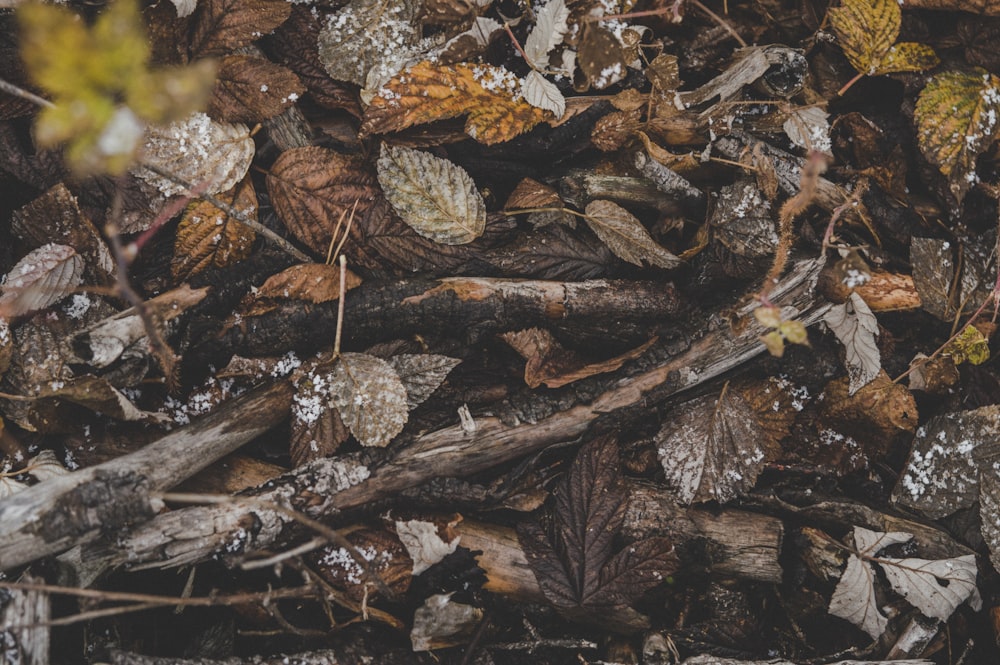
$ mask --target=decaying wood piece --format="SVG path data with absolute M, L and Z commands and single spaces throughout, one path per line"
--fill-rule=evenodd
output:
M 179 509 L 142 524 L 112 544 L 106 544 L 90 555 L 107 558 L 109 563 L 148 567 L 168 567 L 194 563 L 224 553 L 243 555 L 276 544 L 290 515 L 266 508 L 268 503 L 287 505 L 312 518 L 327 518 L 345 510 L 361 506 L 438 477 L 467 476 L 521 457 L 555 443 L 577 440 L 601 416 L 624 408 L 645 406 L 703 383 L 746 362 L 764 351 L 757 337 L 764 331 L 751 318 L 739 333 L 724 324 L 709 331 L 684 352 L 643 373 L 623 378 L 592 400 L 534 423 L 506 424 L 496 417 L 477 418 L 474 431 L 458 425 L 428 433 L 397 449 L 390 458 L 371 470 L 352 456 L 316 460 L 270 482 L 243 496 L 221 504 Z M 801 262 L 773 290 L 770 299 L 781 307 L 786 319 L 796 318 L 808 326 L 821 319 L 829 306 L 815 301 L 814 284 L 822 261 L 813 259 Z M 747 317 L 753 306 L 749 305 L 740 312 Z
M 818 285 L 819 289 L 829 301 L 840 304 L 847 299 L 852 291 L 857 293 L 874 312 L 885 311 L 901 311 L 919 309 L 922 304 L 921 297 L 915 286 L 912 276 L 882 271 L 872 271 L 868 281 L 852 289 L 835 277 L 833 270 L 825 270 L 821 275 Z
M 581 321 L 647 321 L 679 313 L 683 308 L 682 300 L 672 284 L 617 280 L 596 280 L 573 282 L 466 277 L 439 279 L 413 279 L 384 284 L 364 284 L 352 290 L 345 301 L 344 345 L 348 347 L 407 336 L 423 331 L 458 330 L 474 337 L 554 322 Z M 231 329 L 221 344 L 231 352 L 247 355 L 270 355 L 277 349 L 292 349 L 300 352 L 313 351 L 334 337 L 337 315 L 337 301 L 307 305 L 300 302 L 287 302 L 260 316 L 244 318 Z
M 572 170 L 559 181 L 560 193 L 565 202 L 583 210 L 588 203 L 594 200 L 611 200 L 624 206 L 635 205 L 655 209 L 665 214 L 681 214 L 681 208 L 675 199 L 662 191 L 652 182 L 646 178 L 608 175 L 586 170 Z
M 163 504 L 152 494 L 171 487 L 266 431 L 285 418 L 291 403 L 292 388 L 287 382 L 279 382 L 234 399 L 213 412 L 135 452 L 93 467 L 49 479 L 0 501 L 0 570 L 6 570 L 91 540 L 102 534 L 113 534 L 125 526 L 147 520 L 158 512 Z
M 36 590 L 8 590 L 4 600 L 0 601 L 0 633 L 3 645 L 3 662 L 24 665 L 49 665 L 50 629 L 46 624 L 50 618 L 50 597 L 47 593 Z M 31 583 L 43 581 L 26 574 L 21 578 L 21 582 Z

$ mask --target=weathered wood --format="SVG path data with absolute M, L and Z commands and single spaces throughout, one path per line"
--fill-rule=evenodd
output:
M 288 382 L 279 382 L 230 401 L 215 411 L 133 453 L 83 470 L 49 479 L 0 502 L 0 570 L 5 570 L 94 539 L 101 533 L 111 534 L 122 528 L 152 518 L 162 505 L 152 494 L 169 488 L 266 431 L 286 417 L 291 401 L 292 390 Z
M 327 518 L 344 510 L 361 506 L 437 477 L 467 475 L 488 469 L 554 444 L 579 439 L 597 418 L 618 409 L 647 405 L 708 381 L 758 355 L 764 350 L 758 339 L 762 330 L 751 318 L 741 332 L 735 332 L 726 324 L 708 332 L 683 353 L 643 373 L 624 378 L 589 403 L 582 404 L 531 424 L 509 425 L 494 417 L 477 418 L 475 432 L 458 425 L 420 436 L 374 469 L 368 469 L 356 458 L 319 459 L 258 488 L 246 497 L 236 497 L 229 503 L 176 510 L 141 525 L 93 555 L 105 557 L 113 564 L 129 563 L 140 567 L 169 567 L 197 562 L 224 552 L 242 554 L 274 545 L 290 516 L 267 508 L 262 502 L 286 504 L 313 518 Z M 813 288 L 821 262 L 812 260 L 800 263 L 772 292 L 771 300 L 782 307 L 786 318 L 797 318 L 807 326 L 821 319 L 828 306 L 815 302 Z M 741 312 L 747 316 L 752 305 Z
M 3 642 L 3 662 L 24 665 L 49 665 L 50 630 L 47 624 L 50 618 L 50 598 L 47 593 L 36 590 L 8 590 L 4 600 L 0 602 L 0 632 L 6 636 Z M 21 577 L 20 581 L 30 583 L 42 581 L 26 574 Z

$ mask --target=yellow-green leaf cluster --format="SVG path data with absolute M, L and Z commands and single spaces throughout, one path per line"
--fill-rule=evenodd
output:
M 801 322 L 793 320 L 783 320 L 779 307 L 762 305 L 754 310 L 754 316 L 761 325 L 772 329 L 760 337 L 760 341 L 764 344 L 770 354 L 776 357 L 782 357 L 786 342 L 809 346 L 807 330 Z
M 943 353 L 948 354 L 956 365 L 967 362 L 973 365 L 980 365 L 990 358 L 989 341 L 978 328 L 970 324 L 965 327 L 954 340 L 953 340 L 943 349 Z
M 43 147 L 67 142 L 66 157 L 71 168 L 80 175 L 101 172 L 120 173 L 127 169 L 140 142 L 145 121 L 156 123 L 170 122 L 184 117 L 206 103 L 214 81 L 215 65 L 210 61 L 202 61 L 193 66 L 151 70 L 149 66 L 150 52 L 140 12 L 135 0 L 114 0 L 89 27 L 80 16 L 64 8 L 38 3 L 23 4 L 18 10 L 22 59 L 32 79 L 51 99 L 54 105 L 41 110 L 36 123 L 36 138 Z
M 976 158 L 991 145 L 1000 129 L 1000 78 L 979 68 L 970 71 L 949 71 L 934 76 L 921 92 L 917 100 L 914 115 L 917 127 L 918 144 L 926 158 L 948 177 L 951 190 L 959 202 L 976 181 Z
M 897 0 L 843 0 L 840 7 L 829 10 L 830 24 L 849 62 L 860 74 L 877 75 L 897 72 L 926 70 L 937 65 L 940 60 L 929 46 L 914 42 L 897 43 L 901 26 L 902 14 Z

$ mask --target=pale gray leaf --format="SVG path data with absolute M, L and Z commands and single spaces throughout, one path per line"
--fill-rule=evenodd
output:
M 878 324 L 875 316 L 864 300 L 853 291 L 844 304 L 833 306 L 824 317 L 824 321 L 845 347 L 846 353 L 845 362 L 850 380 L 849 395 L 853 395 L 860 389 L 872 381 L 881 371 L 880 353 L 875 341 L 878 331 Z
M 0 318 L 12 318 L 48 307 L 71 293 L 81 284 L 85 265 L 83 259 L 71 246 L 49 243 L 30 252 L 14 265 L 2 282 L 0 298 Z
M 941 519 L 961 509 L 971 507 L 979 497 L 980 465 L 977 461 L 976 449 L 1000 440 L 1000 405 L 989 405 L 975 410 L 947 413 L 933 418 L 917 430 L 908 461 L 893 492 L 894 502 L 919 511 L 931 519 Z
M 402 219 L 418 233 L 439 243 L 453 245 L 470 243 L 485 231 L 486 206 L 473 181 L 466 171 L 447 160 L 416 150 L 383 144 L 377 164 L 378 179 L 389 202 Z
M 216 122 L 203 113 L 195 113 L 185 119 L 163 126 L 151 126 L 146 131 L 142 155 L 143 163 L 156 167 L 207 194 L 215 194 L 231 189 L 245 176 L 255 153 L 255 145 L 245 124 Z M 186 193 L 186 188 L 145 168 L 138 168 L 136 175 L 169 196 Z
M 539 9 L 535 9 L 536 21 L 535 26 L 525 41 L 524 51 L 530 64 L 543 68 L 548 65 L 548 53 L 562 42 L 565 33 L 567 29 L 567 23 L 570 13 L 563 0 L 549 0 L 546 4 Z
M 193 13 L 197 5 L 197 0 L 170 0 L 175 6 L 178 18 L 183 18 L 188 16 Z
M 370 80 L 383 81 L 390 79 L 411 58 L 419 51 L 420 33 L 417 17 L 423 3 L 407 0 L 354 0 L 329 17 L 318 38 L 319 59 L 332 79 L 356 83 L 363 86 Z
M 55 453 L 51 450 L 46 449 L 41 451 L 34 457 L 28 460 L 24 471 L 40 482 L 41 482 L 53 477 L 66 475 L 70 472 L 57 459 Z
M 23 491 L 29 488 L 28 484 L 15 480 L 9 476 L 0 476 L 0 500 L 1 500 L 19 492 Z
M 556 85 L 547 79 L 537 71 L 531 70 L 522 82 L 521 93 L 527 103 L 540 109 L 552 111 L 557 119 L 561 118 L 565 112 L 566 102 L 564 97 Z
M 783 125 L 783 129 L 788 137 L 794 144 L 807 150 L 814 150 L 828 154 L 831 154 L 830 126 L 828 120 L 829 114 L 817 105 L 793 110 Z
M 399 354 L 389 358 L 387 362 L 393 367 L 405 388 L 407 395 L 407 409 L 411 410 L 426 400 L 441 384 L 453 368 L 459 364 L 462 360 L 438 354 Z
M 874 572 L 872 567 L 856 556 L 852 554 L 831 598 L 828 610 L 832 615 L 842 618 L 857 626 L 876 639 L 884 633 L 888 623 L 887 617 L 882 614 L 878 606 L 874 586 Z
M 874 556 L 883 549 L 892 545 L 901 544 L 908 542 L 913 539 L 913 535 L 905 532 L 879 532 L 855 526 L 852 535 L 854 541 L 856 550 L 861 554 L 867 556 Z
M 1000 459 L 994 455 L 988 459 L 980 461 L 980 509 L 981 531 L 982 536 L 989 548 L 991 561 L 995 569 L 1000 569 Z
M 946 621 L 960 604 L 971 598 L 976 591 L 977 567 L 974 554 L 942 560 L 881 558 L 877 560 L 894 590 L 926 616 Z
M 461 538 L 457 534 L 452 540 L 446 541 L 440 536 L 437 524 L 424 520 L 414 519 L 412 520 L 397 520 L 395 524 L 396 534 L 413 561 L 413 575 L 419 575 L 449 555 L 455 552 Z
M 767 440 L 759 424 L 757 413 L 743 397 L 734 391 L 728 391 L 718 400 L 713 396 L 700 397 L 682 404 L 664 419 L 664 425 L 655 437 L 658 455 L 666 476 L 666 482 L 680 502 L 685 504 L 715 500 L 721 503 L 732 500 L 752 487 L 768 458 Z
M 371 355 L 359 353 L 343 353 L 335 364 L 329 376 L 331 400 L 338 410 L 344 422 L 361 445 L 373 447 L 385 447 L 403 428 L 408 418 L 407 403 L 407 392 L 395 371 L 386 361 Z
M 628 262 L 641 266 L 643 261 L 665 268 L 673 268 L 681 262 L 679 258 L 655 242 L 639 221 L 629 212 L 614 202 L 603 200 L 596 200 L 588 204 L 585 210 L 587 223 L 594 232 L 616 256 Z

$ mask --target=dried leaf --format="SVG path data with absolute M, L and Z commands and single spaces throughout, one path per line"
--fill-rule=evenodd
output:
M 872 637 L 877 639 L 885 630 L 889 621 L 878 608 L 874 583 L 875 573 L 873 567 L 857 556 L 852 554 L 831 599 L 829 613 L 847 620 L 864 630 Z M 854 541 L 858 554 L 872 556 L 882 549 L 890 545 L 905 542 L 912 537 L 907 534 L 895 533 L 882 534 L 858 527 L 854 528 Z
M 618 449 L 613 438 L 602 437 L 587 444 L 582 448 L 555 493 L 555 511 L 552 538 L 536 525 L 528 522 L 519 526 L 518 533 L 530 565 L 546 598 L 556 607 L 566 610 L 577 608 L 601 609 L 625 606 L 676 569 L 677 561 L 669 541 L 661 539 L 637 542 L 615 557 L 613 549 L 614 540 L 621 527 L 626 508 L 626 495 L 622 482 Z
M 404 547 L 394 535 L 385 531 L 365 528 L 347 533 L 346 538 L 353 547 L 353 552 L 338 545 L 329 545 L 309 555 L 320 575 L 334 586 L 345 591 L 356 602 L 370 597 L 375 587 L 364 568 L 354 556 L 360 555 L 370 569 L 393 591 L 400 594 L 405 593 L 411 584 L 413 563 Z
M 969 238 L 962 244 L 960 270 L 954 256 L 954 248 L 949 241 L 939 239 L 914 237 L 911 241 L 910 258 L 913 274 L 913 281 L 924 309 L 936 317 L 948 322 L 953 321 L 961 305 L 962 313 L 971 313 L 978 305 L 991 295 L 990 290 L 995 281 L 996 269 L 989 254 L 994 243 L 992 238 Z M 956 273 L 958 273 L 958 284 L 954 284 Z
M 907 463 L 893 492 L 893 501 L 922 513 L 931 519 L 941 519 L 961 509 L 972 507 L 979 497 L 980 487 L 980 475 L 977 449 L 994 445 L 1000 436 L 1000 406 L 990 405 L 975 410 L 947 413 L 933 418 L 917 431 Z
M 82 211 L 76 198 L 63 184 L 59 183 L 25 206 L 13 212 L 11 227 L 14 233 L 35 248 L 51 242 L 71 246 L 84 260 L 84 280 L 90 283 L 103 284 L 115 271 L 115 264 L 107 245 L 93 224 Z
M 288 150 L 281 154 L 272 166 L 267 177 L 267 186 L 275 209 L 289 230 L 316 253 L 325 255 L 331 242 L 333 231 L 339 220 L 346 219 L 353 209 L 356 216 L 363 215 L 378 194 L 374 177 L 366 171 L 359 159 L 346 156 L 325 148 L 311 146 Z
M 552 187 L 531 178 L 523 178 L 512 191 L 505 204 L 504 210 L 509 211 L 529 208 L 552 207 L 562 207 L 563 203 L 558 191 Z
M 529 104 L 540 109 L 551 111 L 557 120 L 564 115 L 566 108 L 566 100 L 555 84 L 548 80 L 538 72 L 533 70 L 523 79 L 521 91 L 524 98 Z
M 915 43 L 896 43 L 901 25 L 902 13 L 897 0 L 842 0 L 841 6 L 830 10 L 828 14 L 831 26 L 848 60 L 857 71 L 864 74 L 875 75 L 907 71 L 919 71 L 935 67 L 940 61 L 930 47 Z
M 1000 459 L 994 454 L 982 460 L 980 470 L 980 515 L 981 525 L 980 530 L 983 538 L 989 548 L 991 562 L 995 569 L 1000 563 Z
M 788 137 L 794 144 L 807 150 L 816 150 L 832 156 L 832 148 L 830 134 L 829 114 L 817 105 L 794 109 L 789 115 L 782 127 Z
M 977 182 L 976 159 L 994 142 L 998 129 L 998 115 L 1000 111 L 1000 79 L 984 70 L 976 68 L 969 72 L 949 71 L 934 76 L 921 92 L 917 99 L 914 116 L 917 127 L 917 141 L 925 157 L 949 178 L 950 189 L 958 202 L 962 201 L 966 192 Z
M 406 390 L 393 368 L 386 361 L 366 354 L 356 353 L 343 353 L 335 363 L 329 375 L 331 402 L 337 407 L 344 422 L 362 445 L 372 447 L 385 447 L 403 428 L 408 419 Z
M 845 361 L 850 379 L 849 395 L 853 395 L 876 377 L 881 370 L 881 357 L 874 338 L 878 335 L 878 324 L 877 319 L 863 299 L 853 291 L 847 301 L 840 305 L 833 306 L 824 317 L 825 322 L 845 347 L 846 355 Z
M 338 299 L 340 295 L 340 267 L 324 264 L 299 264 L 290 267 L 268 278 L 258 289 L 256 295 L 257 300 L 271 299 L 278 300 L 300 300 L 317 304 Z M 345 288 L 350 290 L 362 284 L 361 278 L 348 269 L 345 276 Z
M 443 66 L 422 62 L 407 69 L 379 90 L 366 110 L 360 132 L 362 136 L 397 131 L 414 125 L 466 115 L 465 132 L 485 145 L 507 141 L 529 130 L 547 117 L 548 113 L 530 105 L 521 98 L 520 81 L 515 75 L 501 67 L 463 63 L 450 66 Z
M 643 226 L 631 213 L 611 201 L 597 200 L 588 204 L 586 208 L 586 222 L 598 237 L 620 258 L 641 267 L 643 261 L 665 268 L 674 268 L 680 263 L 680 259 L 655 242 Z
M 210 267 L 227 267 L 248 257 L 256 236 L 255 232 L 208 201 L 200 200 L 190 204 L 178 225 L 171 268 L 172 275 L 175 281 L 182 282 Z M 256 221 L 257 215 L 257 199 L 250 179 L 246 178 L 232 190 L 218 195 L 219 199 Z
M 608 274 L 608 268 L 613 256 L 609 249 L 594 235 L 577 232 L 562 225 L 548 225 L 522 237 L 521 241 L 505 249 L 504 254 L 495 262 L 504 272 L 522 277 L 533 277 L 556 280 L 580 280 L 597 278 Z
M 193 23 L 189 51 L 193 58 L 224 54 L 248 45 L 263 35 L 270 32 L 282 24 L 289 16 L 292 4 L 281 0 L 200 0 L 196 11 L 192 19 Z
M 529 63 L 535 67 L 546 68 L 549 64 L 549 52 L 561 43 L 567 30 L 567 21 L 571 13 L 565 4 L 564 0 L 548 0 L 547 4 L 535 10 L 536 24 L 526 39 L 523 47 Z M 558 112 L 557 117 L 562 115 Z
M 293 376 L 293 384 L 295 391 L 292 401 L 291 416 L 291 434 L 289 442 L 289 452 L 294 466 L 298 466 L 320 458 L 332 456 L 349 437 L 350 433 L 336 408 L 331 405 L 331 388 L 328 372 L 311 362 L 298 369 Z
M 186 119 L 166 126 L 155 126 L 147 129 L 142 154 L 143 162 L 156 167 L 209 194 L 214 194 L 231 189 L 245 176 L 255 153 L 255 146 L 247 125 L 215 122 L 203 113 L 195 113 Z M 136 170 L 137 176 L 154 185 L 166 195 L 183 194 L 185 188 L 144 168 Z
M 587 85 L 598 90 L 602 90 L 622 79 L 627 74 L 627 61 L 621 41 L 608 29 L 600 27 L 600 23 L 589 22 L 584 24 L 583 36 L 578 46 L 577 62 L 586 79 Z
M 453 593 L 431 595 L 414 613 L 413 625 L 410 635 L 412 650 L 416 652 L 422 652 L 468 644 L 483 619 L 484 613 L 480 608 L 452 600 Z
M 456 551 L 461 537 L 450 529 L 446 529 L 447 533 L 441 533 L 437 524 L 429 521 L 415 519 L 394 521 L 397 535 L 413 561 L 413 567 L 412 572 L 415 577 Z
M 459 364 L 462 360 L 442 355 L 432 354 L 398 354 L 388 359 L 388 363 L 396 372 L 406 391 L 407 397 L 407 409 L 412 410 L 425 401 L 443 382 L 452 369 Z
M 533 328 L 521 331 L 505 333 L 500 337 L 528 361 L 525 368 L 525 382 L 530 388 L 535 388 L 542 384 L 549 388 L 558 388 L 581 379 L 619 369 L 624 363 L 641 355 L 658 339 L 654 338 L 640 346 L 614 358 L 589 364 L 563 348 L 547 329 Z
M 305 89 L 298 77 L 288 69 L 263 58 L 244 55 L 229 55 L 223 59 L 218 72 L 216 84 L 209 105 L 208 113 L 219 121 L 250 123 L 266 120 L 280 114 L 296 102 Z
M 52 382 L 39 393 L 37 405 L 47 401 L 65 400 L 119 420 L 132 421 L 149 419 L 154 420 L 164 420 L 162 414 L 150 413 L 139 409 L 103 377 L 84 375 L 56 382 Z
M 0 300 L 0 318 L 13 318 L 48 307 L 74 291 L 82 282 L 84 259 L 69 246 L 50 243 L 32 251 L 15 264 L 4 278 Z
M 336 80 L 349 81 L 364 87 L 369 80 L 386 81 L 397 73 L 419 51 L 420 33 L 416 18 L 421 8 L 420 3 L 403 0 L 353 0 L 329 18 L 318 37 L 319 57 L 329 75 Z
M 383 144 L 378 163 L 378 178 L 387 199 L 403 220 L 421 235 L 444 244 L 466 244 L 479 237 L 485 229 L 486 219 L 485 203 L 468 173 L 449 161 L 420 151 Z
M 0 380 L 5 375 L 10 366 L 14 353 L 13 337 L 11 331 L 9 323 L 6 318 L 0 316 Z M 0 419 L 0 432 L 2 432 L 2 419 Z
M 42 482 L 50 478 L 67 475 L 70 471 L 62 465 L 56 457 L 52 450 L 42 450 L 34 457 L 28 460 L 23 471 L 39 482 Z
M 670 412 L 655 439 L 658 455 L 666 475 L 666 481 L 682 504 L 716 500 L 722 503 L 732 500 L 751 489 L 764 465 L 775 457 L 780 439 L 786 436 L 794 414 L 782 389 L 776 384 L 738 388 L 727 387 L 719 397 L 705 396 L 687 402 Z M 759 393 L 765 400 L 758 403 L 754 396 Z

